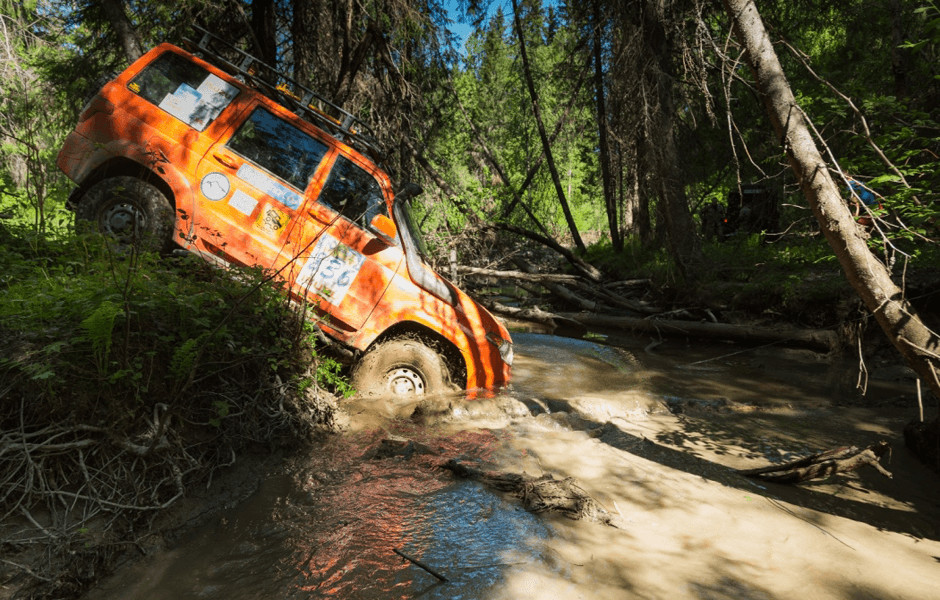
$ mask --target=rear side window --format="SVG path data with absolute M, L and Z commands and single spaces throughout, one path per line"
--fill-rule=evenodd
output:
M 258 107 L 240 127 L 226 145 L 234 151 L 285 181 L 298 190 L 303 191 L 329 148 L 327 145 L 264 108 Z
M 348 219 L 365 228 L 377 214 L 387 215 L 387 209 L 380 185 L 372 175 L 355 164 L 340 154 L 320 195 L 319 200 Z
M 172 52 L 166 52 L 153 61 L 128 84 L 127 88 L 198 131 L 204 130 L 231 102 L 238 94 L 239 89 L 183 57 Z

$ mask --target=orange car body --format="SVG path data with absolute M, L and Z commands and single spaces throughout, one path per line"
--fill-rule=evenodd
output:
M 359 354 L 392 335 L 421 335 L 460 359 L 455 380 L 469 389 L 500 387 L 510 381 L 511 339 L 505 327 L 473 299 L 431 270 L 418 253 L 404 201 L 397 203 L 389 176 L 352 143 L 294 112 L 250 84 L 174 45 L 161 43 L 104 86 L 82 111 L 77 126 L 68 136 L 58 156 L 57 166 L 79 186 L 74 197 L 101 180 L 116 176 L 132 176 L 148 181 L 167 196 L 176 214 L 172 241 L 184 249 L 228 264 L 259 265 L 276 272 L 287 283 L 295 299 L 313 306 L 323 332 Z

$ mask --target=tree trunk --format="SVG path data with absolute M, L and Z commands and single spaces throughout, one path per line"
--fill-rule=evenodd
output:
M 651 161 L 647 172 L 654 175 L 656 188 L 660 201 L 659 212 L 664 222 L 670 251 L 682 275 L 688 280 L 694 280 L 699 272 L 698 266 L 702 260 L 697 236 L 685 192 L 674 131 L 676 112 L 670 51 L 671 45 L 666 32 L 663 2 L 648 0 L 641 3 L 641 29 L 645 50 L 650 54 L 649 78 L 652 89 L 647 95 L 646 100 L 651 112 L 649 130 L 645 137 L 647 159 Z
M 570 233 L 577 248 L 582 252 L 586 250 L 570 210 L 560 179 L 542 119 L 540 107 L 531 72 L 526 50 L 521 20 L 516 0 L 512 1 L 516 33 L 518 38 L 524 75 L 529 93 L 535 119 L 542 145 L 550 172 Z
M 570 113 L 578 98 L 585 77 L 590 65 L 590 61 L 586 61 L 569 100 L 562 114 L 556 123 L 555 128 L 552 134 L 549 138 L 549 146 L 553 143 L 561 132 L 565 124 L 568 123 Z M 506 220 L 510 216 L 517 203 L 533 180 L 545 157 L 544 148 L 542 152 L 539 156 L 530 166 L 525 178 L 513 200 L 504 208 L 499 219 Z
M 940 380 L 937 375 L 940 364 L 940 337 L 925 325 L 891 279 L 888 270 L 869 250 L 846 204 L 843 200 L 812 137 L 803 114 L 796 102 L 753 0 L 724 0 L 725 7 L 732 21 L 734 33 L 747 51 L 747 59 L 775 131 L 787 153 L 789 162 L 812 209 L 849 282 L 875 317 L 885 334 L 915 372 L 925 381 L 936 396 L 940 397 Z
M 311 73 L 316 54 L 313 45 L 317 37 L 310 32 L 315 31 L 314 16 L 320 7 L 309 0 L 292 0 L 292 11 L 291 34 L 293 42 L 292 46 L 293 76 L 299 82 L 306 84 L 311 84 Z
M 908 74 L 909 66 L 906 59 L 908 50 L 901 48 L 906 39 L 903 23 L 905 14 L 900 0 L 889 0 L 888 7 L 891 14 L 891 69 L 894 81 L 894 94 L 899 98 L 905 98 L 909 97 Z
M 602 22 L 600 17 L 599 0 L 593 0 L 594 29 L 593 34 L 593 40 L 595 96 L 597 114 L 599 141 L 599 159 L 602 178 L 603 193 L 613 249 L 618 253 L 623 250 L 623 238 L 621 234 L 616 200 L 610 165 L 610 156 L 608 136 L 608 121 L 606 109 L 605 89 L 603 73 L 602 52 Z
M 276 66 L 277 62 L 277 45 L 274 0 L 252 0 L 251 7 L 251 28 L 258 46 L 258 51 L 262 60 L 269 65 Z
M 105 15 L 118 37 L 125 54 L 130 62 L 134 62 L 143 55 L 142 43 L 137 31 L 127 16 L 123 0 L 102 0 L 101 6 Z

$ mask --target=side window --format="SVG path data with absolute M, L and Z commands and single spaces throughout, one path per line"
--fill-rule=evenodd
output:
M 328 149 L 327 145 L 264 108 L 259 107 L 255 109 L 226 145 L 242 156 L 267 170 L 300 191 L 304 191 Z
M 238 94 L 239 89 L 185 58 L 172 52 L 165 52 L 150 64 L 128 83 L 129 89 L 191 127 L 199 131 L 204 130 L 231 102 Z
M 320 195 L 318 200 L 364 228 L 378 214 L 387 215 L 387 207 L 380 185 L 373 176 L 340 154 Z

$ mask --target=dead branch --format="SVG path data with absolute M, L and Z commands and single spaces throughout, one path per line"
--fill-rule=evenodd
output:
M 398 555 L 423 569 L 442 582 L 450 582 L 447 578 L 429 566 L 397 549 L 393 548 L 393 551 Z
M 499 270 L 460 265 L 457 265 L 456 269 L 459 273 L 497 278 L 498 279 L 511 279 L 534 282 L 577 283 L 580 278 L 576 275 L 532 273 L 515 270 Z
M 784 46 L 801 62 L 804 67 L 812 76 L 825 85 L 845 102 L 859 120 L 864 130 L 864 138 L 885 166 L 898 178 L 906 189 L 911 187 L 902 173 L 889 159 L 874 140 L 866 119 L 864 115 L 851 99 L 834 86 L 830 81 L 821 77 L 812 69 L 803 53 L 798 51 L 785 40 L 781 40 Z M 911 196 L 917 205 L 921 205 L 920 200 L 915 196 Z
M 558 253 L 580 272 L 592 281 L 599 282 L 603 280 L 603 274 L 595 267 L 591 265 L 557 242 L 552 239 L 529 230 L 518 226 L 502 223 L 498 223 L 490 225 L 484 225 L 481 229 L 484 231 L 490 230 L 497 231 L 501 230 L 519 235 L 548 247 Z
M 881 466 L 879 459 L 885 454 L 890 454 L 890 445 L 885 441 L 880 441 L 863 449 L 853 446 L 840 448 L 814 454 L 810 456 L 783 464 L 745 470 L 736 471 L 746 476 L 779 483 L 799 483 L 814 479 L 826 478 L 836 474 L 854 471 L 865 465 L 870 465 L 883 475 L 890 478 L 892 474 Z

